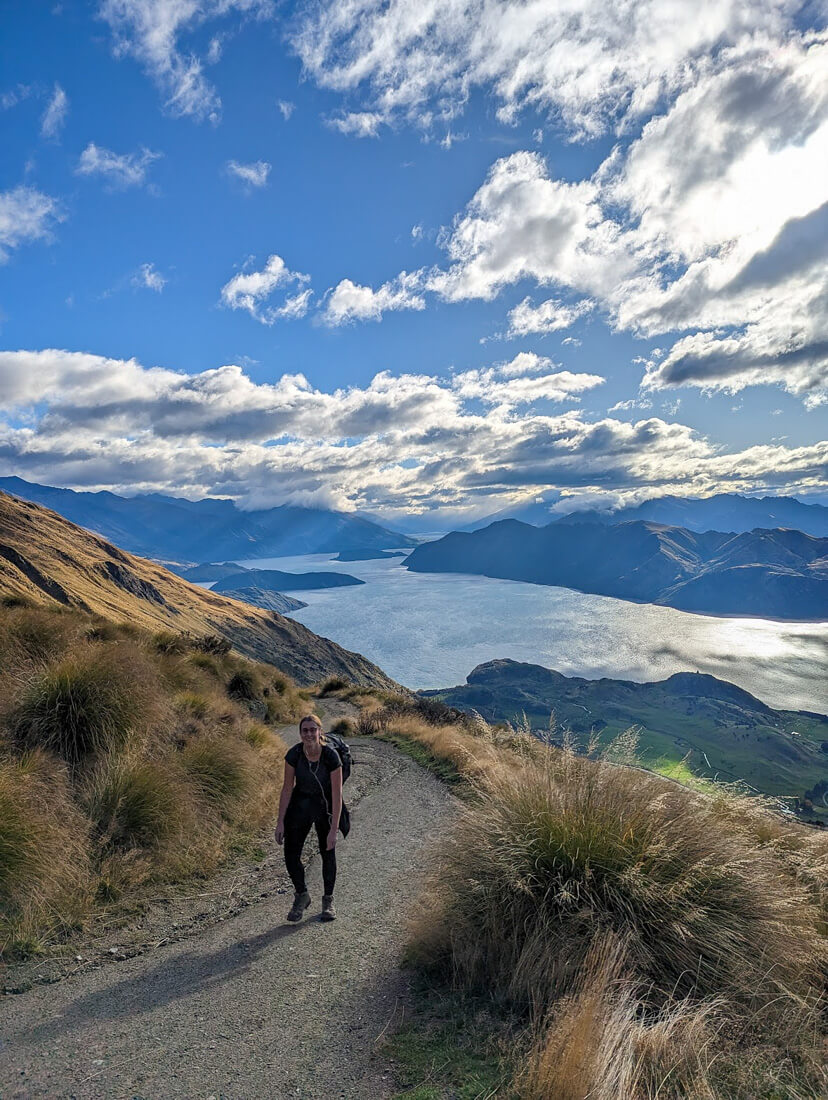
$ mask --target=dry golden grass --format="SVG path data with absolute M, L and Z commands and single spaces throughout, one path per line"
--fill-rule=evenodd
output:
M 188 636 L 159 640 L 128 625 L 106 624 L 83 613 L 16 606 L 0 609 L 0 652 L 9 657 L 0 667 L 0 948 L 26 948 L 61 935 L 94 914 L 96 904 L 131 903 L 146 884 L 212 873 L 242 836 L 253 836 L 276 812 L 285 745 L 266 723 L 297 718 L 307 706 L 304 695 L 278 670 L 225 651 L 203 653 Z
M 825 1070 L 824 989 L 828 958 L 825 900 L 828 877 L 828 837 L 786 821 L 761 802 L 726 790 L 692 791 L 644 771 L 549 748 L 517 732 L 466 719 L 452 724 L 436 712 L 428 722 L 416 703 L 386 698 L 368 708 L 365 731 L 407 740 L 464 777 L 468 796 L 458 808 L 455 827 L 441 844 L 420 910 L 412 920 L 409 958 L 417 967 L 454 988 L 490 996 L 508 1012 L 523 1011 L 532 1037 L 515 1073 L 514 1094 L 523 1100 L 814 1100 L 828 1094 Z

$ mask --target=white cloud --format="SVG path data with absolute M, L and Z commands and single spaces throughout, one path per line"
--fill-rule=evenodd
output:
M 204 75 L 202 62 L 193 50 L 182 47 L 180 40 L 209 21 L 232 15 L 255 18 L 271 18 L 276 10 L 272 0 L 100 0 L 100 15 L 109 25 L 114 35 L 116 56 L 131 55 L 144 67 L 165 97 L 165 107 L 173 116 L 190 116 L 197 120 L 208 118 L 217 119 L 222 106 L 219 95 Z M 208 48 L 207 61 L 214 61 L 222 41 L 214 35 Z
M 353 112 L 331 117 L 326 120 L 328 125 L 344 134 L 360 137 L 377 137 L 380 125 L 384 122 L 383 116 L 375 112 Z
M 296 493 L 343 507 L 407 512 L 430 508 L 473 509 L 509 496 L 553 490 L 574 494 L 656 495 L 678 489 L 683 495 L 727 489 L 802 492 L 824 488 L 828 442 L 790 448 L 778 443 L 727 453 L 687 426 L 652 417 L 629 423 L 607 418 L 591 424 L 575 408 L 551 416 L 515 407 L 539 400 L 565 400 L 600 383 L 600 378 L 560 371 L 539 356 L 445 379 L 431 376 L 378 374 L 367 386 L 325 391 L 314 389 L 301 374 L 285 374 L 272 383 L 254 383 L 237 364 L 192 374 L 66 350 L 0 352 L 0 390 L 4 395 L 5 420 L 0 416 L 0 442 L 7 471 L 32 480 L 90 488 L 173 491 L 194 495 L 230 495 L 246 506 L 297 499 Z M 478 400 L 490 406 L 485 417 L 475 411 Z
M 595 303 L 587 298 L 572 305 L 567 305 L 555 299 L 549 299 L 534 308 L 530 297 L 526 297 L 508 314 L 509 324 L 508 337 L 523 336 L 535 333 L 544 334 L 570 327 L 576 321 L 594 308 Z
M 13 108 L 30 97 L 34 93 L 34 88 L 29 85 L 18 84 L 17 86 L 0 93 L 0 109 L 7 110 Z
M 65 122 L 68 111 L 68 98 L 65 92 L 59 84 L 55 84 L 53 93 L 42 118 L 41 125 L 41 133 L 44 137 L 53 139 L 57 138 Z
M 138 152 L 120 155 L 90 142 L 81 155 L 76 170 L 77 175 L 101 175 L 114 187 L 124 188 L 143 185 L 146 180 L 147 168 L 163 155 L 145 148 Z
M 670 0 L 643 0 L 633 5 L 620 0 L 569 0 L 565 3 L 517 3 L 500 0 L 323 0 L 306 6 L 291 38 L 307 72 L 324 88 L 364 95 L 366 108 L 388 121 L 403 116 L 426 128 L 436 119 L 449 119 L 460 113 L 477 86 L 493 95 L 501 120 L 509 122 L 525 109 L 543 110 L 578 134 L 600 134 L 607 126 L 651 113 L 658 102 L 689 80 L 697 63 L 715 51 L 750 36 L 784 31 L 793 21 L 795 6 L 785 0 L 755 0 L 747 5 L 731 0 L 701 0 L 696 4 L 677 4 Z
M 260 161 L 249 163 L 240 163 L 234 160 L 229 160 L 226 165 L 227 171 L 248 186 L 252 188 L 262 188 L 266 186 L 271 168 L 271 163 Z
M 277 100 L 276 104 L 284 120 L 288 121 L 292 115 L 295 109 L 295 105 L 292 101 Z
M 626 148 L 619 146 L 588 180 L 557 180 L 538 152 L 521 151 L 499 159 L 469 202 L 438 239 L 448 257 L 444 267 L 407 274 L 421 298 L 431 293 L 447 301 L 494 300 L 504 289 L 526 281 L 582 298 L 572 306 L 553 296 L 536 307 L 529 296 L 510 312 L 510 336 L 554 331 L 594 305 L 614 329 L 649 338 L 666 337 L 666 352 L 649 362 L 645 385 L 651 389 L 685 385 L 735 392 L 749 385 L 776 384 L 814 404 L 824 401 L 828 390 L 828 116 L 828 34 L 802 33 L 778 42 L 760 37 L 714 54 L 686 75 L 684 87 Z
M 421 310 L 425 308 L 425 300 L 420 292 L 422 288 L 422 278 L 419 272 L 410 273 L 402 272 L 397 278 L 380 286 L 377 290 L 356 284 L 349 279 L 344 279 L 330 292 L 325 305 L 323 319 L 328 325 L 337 326 L 353 321 L 380 320 L 384 312 L 404 309 Z
M 168 280 L 156 269 L 152 263 L 142 263 L 132 278 L 132 282 L 133 286 L 150 289 L 158 293 L 161 293 Z
M 19 186 L 13 189 L 0 193 L 0 263 L 4 263 L 8 260 L 10 251 L 22 244 L 31 241 L 49 238 L 55 222 L 62 220 L 62 214 L 58 205 L 53 198 L 35 189 L 23 186 Z
M 254 318 L 264 324 L 271 325 L 278 319 L 293 319 L 303 316 L 307 311 L 312 290 L 305 289 L 293 297 L 286 300 L 281 307 L 267 306 L 266 302 L 276 290 L 294 283 L 302 286 L 309 281 L 310 276 L 297 272 L 291 271 L 280 256 L 274 254 L 269 257 L 263 270 L 243 272 L 233 277 L 221 288 L 221 299 L 226 308 L 246 310 Z

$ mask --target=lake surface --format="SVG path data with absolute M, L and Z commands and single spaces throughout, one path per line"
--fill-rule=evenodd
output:
M 348 649 L 362 653 L 398 682 L 415 689 L 461 685 L 475 665 L 498 657 L 533 662 L 567 674 L 593 678 L 605 676 L 642 681 L 658 680 L 678 671 L 701 671 L 738 684 L 773 707 L 828 712 L 828 623 L 782 623 L 760 619 L 717 618 L 553 587 L 467 575 L 408 572 L 397 559 L 340 563 L 323 554 L 249 560 L 241 564 L 296 572 L 325 570 L 348 573 L 367 581 L 363 586 L 294 593 L 309 605 L 290 616 Z

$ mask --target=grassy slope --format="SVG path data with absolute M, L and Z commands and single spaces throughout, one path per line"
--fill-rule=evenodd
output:
M 825 926 L 827 837 L 786 821 L 763 805 L 710 784 L 707 791 L 687 790 L 644 772 L 549 749 L 530 738 L 443 710 L 435 700 L 366 699 L 359 731 L 408 742 L 419 757 L 448 766 L 466 790 L 455 830 L 440 843 L 420 911 L 414 915 L 408 958 L 427 983 L 413 1004 L 413 1015 L 389 1045 L 406 1088 L 399 1100 L 480 1100 L 497 1095 L 532 1100 L 819 1100 L 828 1084 L 824 1061 Z M 499 1086 L 505 1068 L 512 1073 L 511 1083 Z M 450 989 L 450 1009 L 440 998 Z
M 236 655 L 213 636 L 208 653 L 190 636 L 165 632 L 153 634 L 72 609 L 0 605 L 0 949 L 35 950 L 62 940 L 91 921 L 135 905 L 154 883 L 208 875 L 273 817 L 281 783 L 284 743 L 269 727 L 294 720 L 307 708 L 307 699 L 280 670 Z
M 229 638 L 240 653 L 275 664 L 301 683 L 309 684 L 329 674 L 340 674 L 357 683 L 393 687 L 392 681 L 375 665 L 275 612 L 263 610 L 196 587 L 155 563 L 124 552 L 97 535 L 75 525 L 46 508 L 0 493 L 0 596 L 20 596 L 48 606 L 72 607 L 153 630 L 167 629 L 195 634 L 219 633 Z
M 771 710 L 745 693 L 734 692 L 732 698 L 714 698 L 691 694 L 674 694 L 657 684 L 640 685 L 609 679 L 591 681 L 573 677 L 558 678 L 539 666 L 511 662 L 489 677 L 475 678 L 475 682 L 430 694 L 455 707 L 476 709 L 489 721 L 521 722 L 524 713 L 533 729 L 548 730 L 551 711 L 559 728 L 571 731 L 584 743 L 594 734 L 604 746 L 632 725 L 640 728 L 641 761 L 648 766 L 674 765 L 686 757 L 695 773 L 730 781 L 744 780 L 766 794 L 802 797 L 804 791 L 828 775 L 828 756 L 819 750 L 822 742 L 828 740 L 828 719 L 803 713 Z

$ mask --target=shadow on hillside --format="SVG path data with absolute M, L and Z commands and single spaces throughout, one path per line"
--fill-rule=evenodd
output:
M 128 1019 L 216 987 L 248 970 L 262 952 L 301 931 L 312 927 L 317 922 L 311 920 L 295 925 L 280 925 L 256 936 L 241 940 L 212 953 L 202 954 L 194 950 L 175 959 L 161 961 L 146 973 L 128 978 L 82 997 L 67 1006 L 62 1014 L 32 1029 L 20 1041 L 27 1045 L 54 1038 L 89 1023 Z

